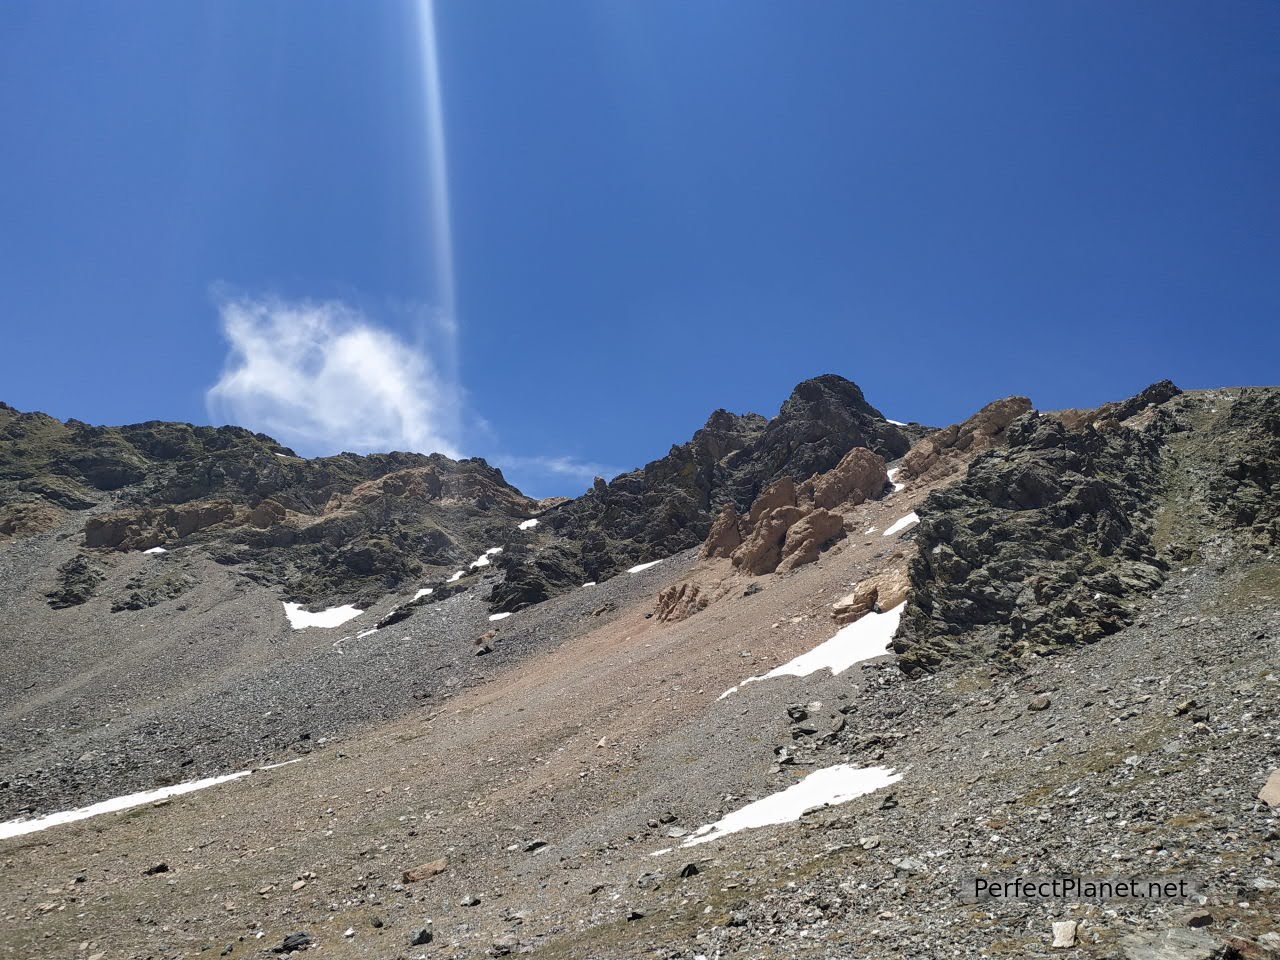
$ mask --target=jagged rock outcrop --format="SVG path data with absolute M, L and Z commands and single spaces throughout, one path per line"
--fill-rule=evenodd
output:
M 709 591 L 704 589 L 701 585 L 692 583 L 679 583 L 666 588 L 659 593 L 654 612 L 655 619 L 664 622 L 672 622 L 682 620 L 706 608 L 713 601 Z
M 1249 546 L 1260 552 L 1268 552 L 1280 545 L 1280 393 L 1269 390 L 1247 390 L 1231 405 L 1226 424 L 1214 431 L 1219 467 L 1217 474 L 1204 488 L 1210 511 L 1226 525 L 1243 533 Z
M 883 493 L 888 481 L 884 458 L 863 447 L 856 447 L 848 452 L 835 467 L 825 473 L 814 475 L 802 485 L 799 495 L 803 499 L 812 501 L 815 507 L 828 509 L 843 505 L 854 506 L 878 496 Z
M 704 557 L 724 555 L 724 545 L 736 537 L 741 543 L 728 552 L 736 568 L 754 576 L 779 571 L 784 572 L 816 560 L 824 548 L 844 534 L 844 518 L 835 508 L 851 508 L 885 492 L 889 485 L 884 458 L 864 448 L 856 448 L 847 453 L 831 470 L 811 477 L 798 486 L 788 477 L 782 477 L 765 488 L 752 505 L 747 517 L 737 517 L 736 511 L 723 513 L 703 549 Z
M 143 550 L 184 539 L 201 530 L 235 520 L 237 511 L 230 501 L 219 500 L 186 504 L 174 507 L 136 509 L 90 518 L 84 528 L 84 544 L 88 547 L 103 547 L 122 550 Z
M 36 533 L 92 507 L 108 507 L 83 523 L 84 544 L 92 550 L 137 550 L 160 546 L 194 546 L 259 581 L 277 585 L 288 599 L 309 602 L 371 600 L 411 578 L 458 569 L 514 535 L 517 522 L 536 513 L 542 505 L 507 484 L 500 471 L 477 459 L 456 461 L 438 454 L 397 453 L 303 459 L 265 435 L 238 428 L 154 422 L 118 427 L 94 427 L 0 405 L 0 537 Z M 78 597 L 85 591 L 73 588 L 66 596 Z M 112 601 L 128 604 L 128 594 Z
M 728 502 L 724 506 L 712 525 L 700 553 L 702 559 L 728 558 L 742 543 L 741 518 L 734 503 Z
M 57 572 L 57 586 L 45 596 L 49 606 L 54 609 L 61 609 L 81 604 L 92 598 L 105 575 L 101 567 L 83 555 L 77 555 L 60 566 Z
M 1168 566 L 1157 556 L 1151 540 L 1163 436 L 1171 428 L 1170 417 L 1158 418 L 1143 429 L 1120 427 L 1097 429 L 1090 422 L 1073 431 L 1059 418 L 1026 413 L 1012 422 L 1006 432 L 1007 446 L 975 458 L 964 478 L 931 494 L 919 511 L 918 552 L 910 564 L 911 591 L 894 646 L 903 669 L 911 674 L 932 670 L 952 659 L 983 657 L 1006 662 L 1096 640 L 1130 623 L 1135 599 L 1146 595 L 1163 580 Z
M 823 548 L 844 534 L 844 518 L 839 514 L 821 507 L 815 507 L 788 528 L 781 550 L 781 557 L 776 569 L 782 573 L 817 560 Z
M 995 446 L 1001 441 L 1008 426 L 1019 416 L 1032 409 L 1032 403 L 1027 397 L 1011 396 L 990 403 L 962 422 L 942 428 L 916 443 L 904 456 L 900 468 L 899 479 L 940 479 L 956 472 L 973 456 Z
M 866 448 L 887 460 L 897 459 L 905 453 L 925 428 L 891 424 L 868 402 L 857 385 L 839 376 L 828 374 L 804 381 L 795 388 L 775 418 L 771 420 L 727 485 L 732 498 L 742 507 L 752 502 L 760 490 L 782 475 L 803 478 L 832 470 L 850 449 Z
M 786 478 L 792 481 L 832 470 L 853 447 L 865 447 L 887 459 L 901 456 L 925 428 L 890 424 L 867 402 L 858 386 L 836 375 L 824 375 L 799 384 L 774 419 L 717 411 L 688 443 L 674 447 L 667 456 L 607 483 L 600 479 L 583 497 L 548 511 L 543 518 L 559 537 L 580 544 L 581 577 L 598 581 L 634 564 L 702 544 L 726 504 L 731 503 L 739 514 L 750 510 L 768 486 Z M 718 535 L 732 539 L 735 521 L 724 521 Z M 761 508 L 747 526 L 755 528 Z M 723 556 L 724 546 L 711 548 Z M 764 543 L 752 548 L 768 551 Z
M 1088 424 L 1100 426 L 1107 421 L 1123 422 L 1145 411 L 1164 403 L 1183 392 L 1167 378 L 1149 386 L 1139 393 L 1124 400 L 1105 403 L 1095 408 L 1074 408 L 1059 412 L 1057 416 L 1071 429 L 1076 430 Z

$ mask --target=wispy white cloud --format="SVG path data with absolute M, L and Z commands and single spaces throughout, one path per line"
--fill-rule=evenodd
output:
M 621 471 L 616 468 L 567 456 L 527 456 L 499 455 L 492 458 L 494 464 L 504 470 L 546 474 L 558 477 L 591 481 L 597 476 L 611 478 Z
M 221 323 L 231 349 L 221 378 L 206 392 L 206 403 L 214 419 L 240 424 L 267 433 L 305 453 L 358 452 L 400 449 L 457 455 L 462 392 L 450 370 L 456 335 L 452 324 L 441 324 L 417 347 L 371 321 L 365 314 L 339 301 L 292 302 L 274 298 L 236 298 L 220 302 Z

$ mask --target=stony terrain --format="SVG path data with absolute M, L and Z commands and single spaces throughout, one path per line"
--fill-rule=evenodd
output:
M 1044 413 L 1009 397 L 938 433 L 886 424 L 834 441 L 723 413 L 665 464 L 556 508 L 499 495 L 501 524 L 467 549 L 505 548 L 452 585 L 415 575 L 364 600 L 366 613 L 336 629 L 288 629 L 279 580 L 249 574 L 254 564 L 221 564 L 199 530 L 162 555 L 84 546 L 85 514 L 149 507 L 118 492 L 79 511 L 20 489 L 21 516 L 52 516 L 0 546 L 1 635 L 14 670 L 4 678 L 2 788 L 7 815 L 55 810 L 146 786 L 294 758 L 299 762 L 162 802 L 0 841 L 0 957 L 155 958 L 218 956 L 678 958 L 1119 957 L 1141 960 L 1280 956 L 1280 560 L 1275 553 L 1280 391 L 1264 388 L 1187 392 L 1163 384 L 1101 408 Z M 897 783 L 799 818 L 687 846 L 702 826 L 840 763 L 892 769 Z M 972 875 L 1190 877 L 1199 894 L 1158 901 L 971 902 L 961 889 Z M 894 647 L 842 671 L 756 678 L 887 610 L 904 611 Z M 822 377 L 796 389 L 804 422 L 859 423 L 823 405 L 848 393 Z M 46 595 L 93 580 L 89 600 L 54 609 Z M 585 556 L 608 556 L 609 579 L 583 587 Z M 632 574 L 623 564 L 663 561 Z

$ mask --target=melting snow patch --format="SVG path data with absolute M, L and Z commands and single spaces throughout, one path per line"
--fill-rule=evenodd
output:
M 502 612 L 496 614 L 490 615 L 488 619 L 491 621 L 499 621 L 511 616 L 511 612 Z
M 593 587 L 598 584 L 594 581 L 588 581 L 581 586 L 586 587 Z
M 751 677 L 724 692 L 718 699 L 724 699 L 747 684 L 782 676 L 806 676 L 824 668 L 828 668 L 833 676 L 841 674 L 856 663 L 886 654 L 888 645 L 898 627 L 903 605 L 899 605 L 884 613 L 869 613 L 838 631 L 836 635 L 812 650 L 760 676 Z
M 458 580 L 464 575 L 464 571 L 457 571 L 449 578 L 447 582 L 450 583 L 456 582 Z
M 257 771 L 274 769 L 292 763 L 299 762 L 299 759 L 234 773 L 165 787 L 115 798 L 85 807 L 26 820 L 17 820 L 0 823 L 0 840 L 37 832 L 52 827 L 85 819 L 105 813 L 121 811 L 249 776 Z
M 858 768 L 847 763 L 815 771 L 785 790 L 749 804 L 727 815 L 715 823 L 702 826 L 680 846 L 687 847 L 719 839 L 743 830 L 796 821 L 806 812 L 828 805 L 838 805 L 897 782 L 903 777 L 887 767 Z
M 145 554 L 162 554 L 168 552 L 165 548 L 158 546 L 142 551 Z
M 287 618 L 294 629 L 302 629 L 310 627 L 329 628 L 338 626 L 361 615 L 364 611 L 350 604 L 331 608 L 316 613 L 305 611 L 302 604 L 285 602 L 283 604 Z
M 918 522 L 919 518 L 916 512 L 912 512 L 896 521 L 892 524 L 883 532 L 882 536 L 890 536 Z
M 905 426 L 909 424 L 889 418 L 886 418 L 887 422 L 894 425 L 901 426 Z
M 899 467 L 895 467 L 887 470 L 887 475 L 890 482 L 892 483 L 894 492 L 898 492 L 905 488 L 905 484 L 898 483 L 895 479 L 901 468 Z
M 518 524 L 518 529 L 526 531 L 531 529 L 537 526 L 539 522 L 538 519 L 528 519 Z
M 643 571 L 663 562 L 663 560 L 658 560 L 642 563 L 634 566 L 628 569 L 627 573 L 637 573 Z
M 356 635 L 356 638 L 359 639 L 369 636 L 377 632 L 378 628 L 376 627 L 369 629 L 361 632 Z
M 433 588 L 420 588 L 414 595 L 411 602 L 432 594 L 433 592 Z
M 490 556 L 495 555 L 502 552 L 503 547 L 494 547 L 487 550 L 475 561 L 470 564 L 470 568 L 478 568 L 490 565 Z

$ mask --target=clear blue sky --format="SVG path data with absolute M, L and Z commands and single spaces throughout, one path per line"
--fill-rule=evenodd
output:
M 576 493 L 594 468 L 631 468 L 687 437 L 716 406 L 772 414 L 797 380 L 830 370 L 854 379 L 889 417 L 945 424 L 999 395 L 1026 392 L 1042 407 L 1094 404 L 1168 375 L 1185 387 L 1280 381 L 1280 2 L 991 2 L 503 2 L 440 0 L 436 12 L 456 308 L 443 308 L 417 3 L 11 0 L 0 7 L 0 325 L 4 358 L 0 397 L 18 407 L 105 423 L 237 415 L 256 428 L 307 418 L 294 444 L 307 453 L 404 437 L 506 462 L 508 475 L 535 494 Z M 256 374 L 208 394 L 250 357 Z M 294 345 L 291 323 L 310 331 Z

